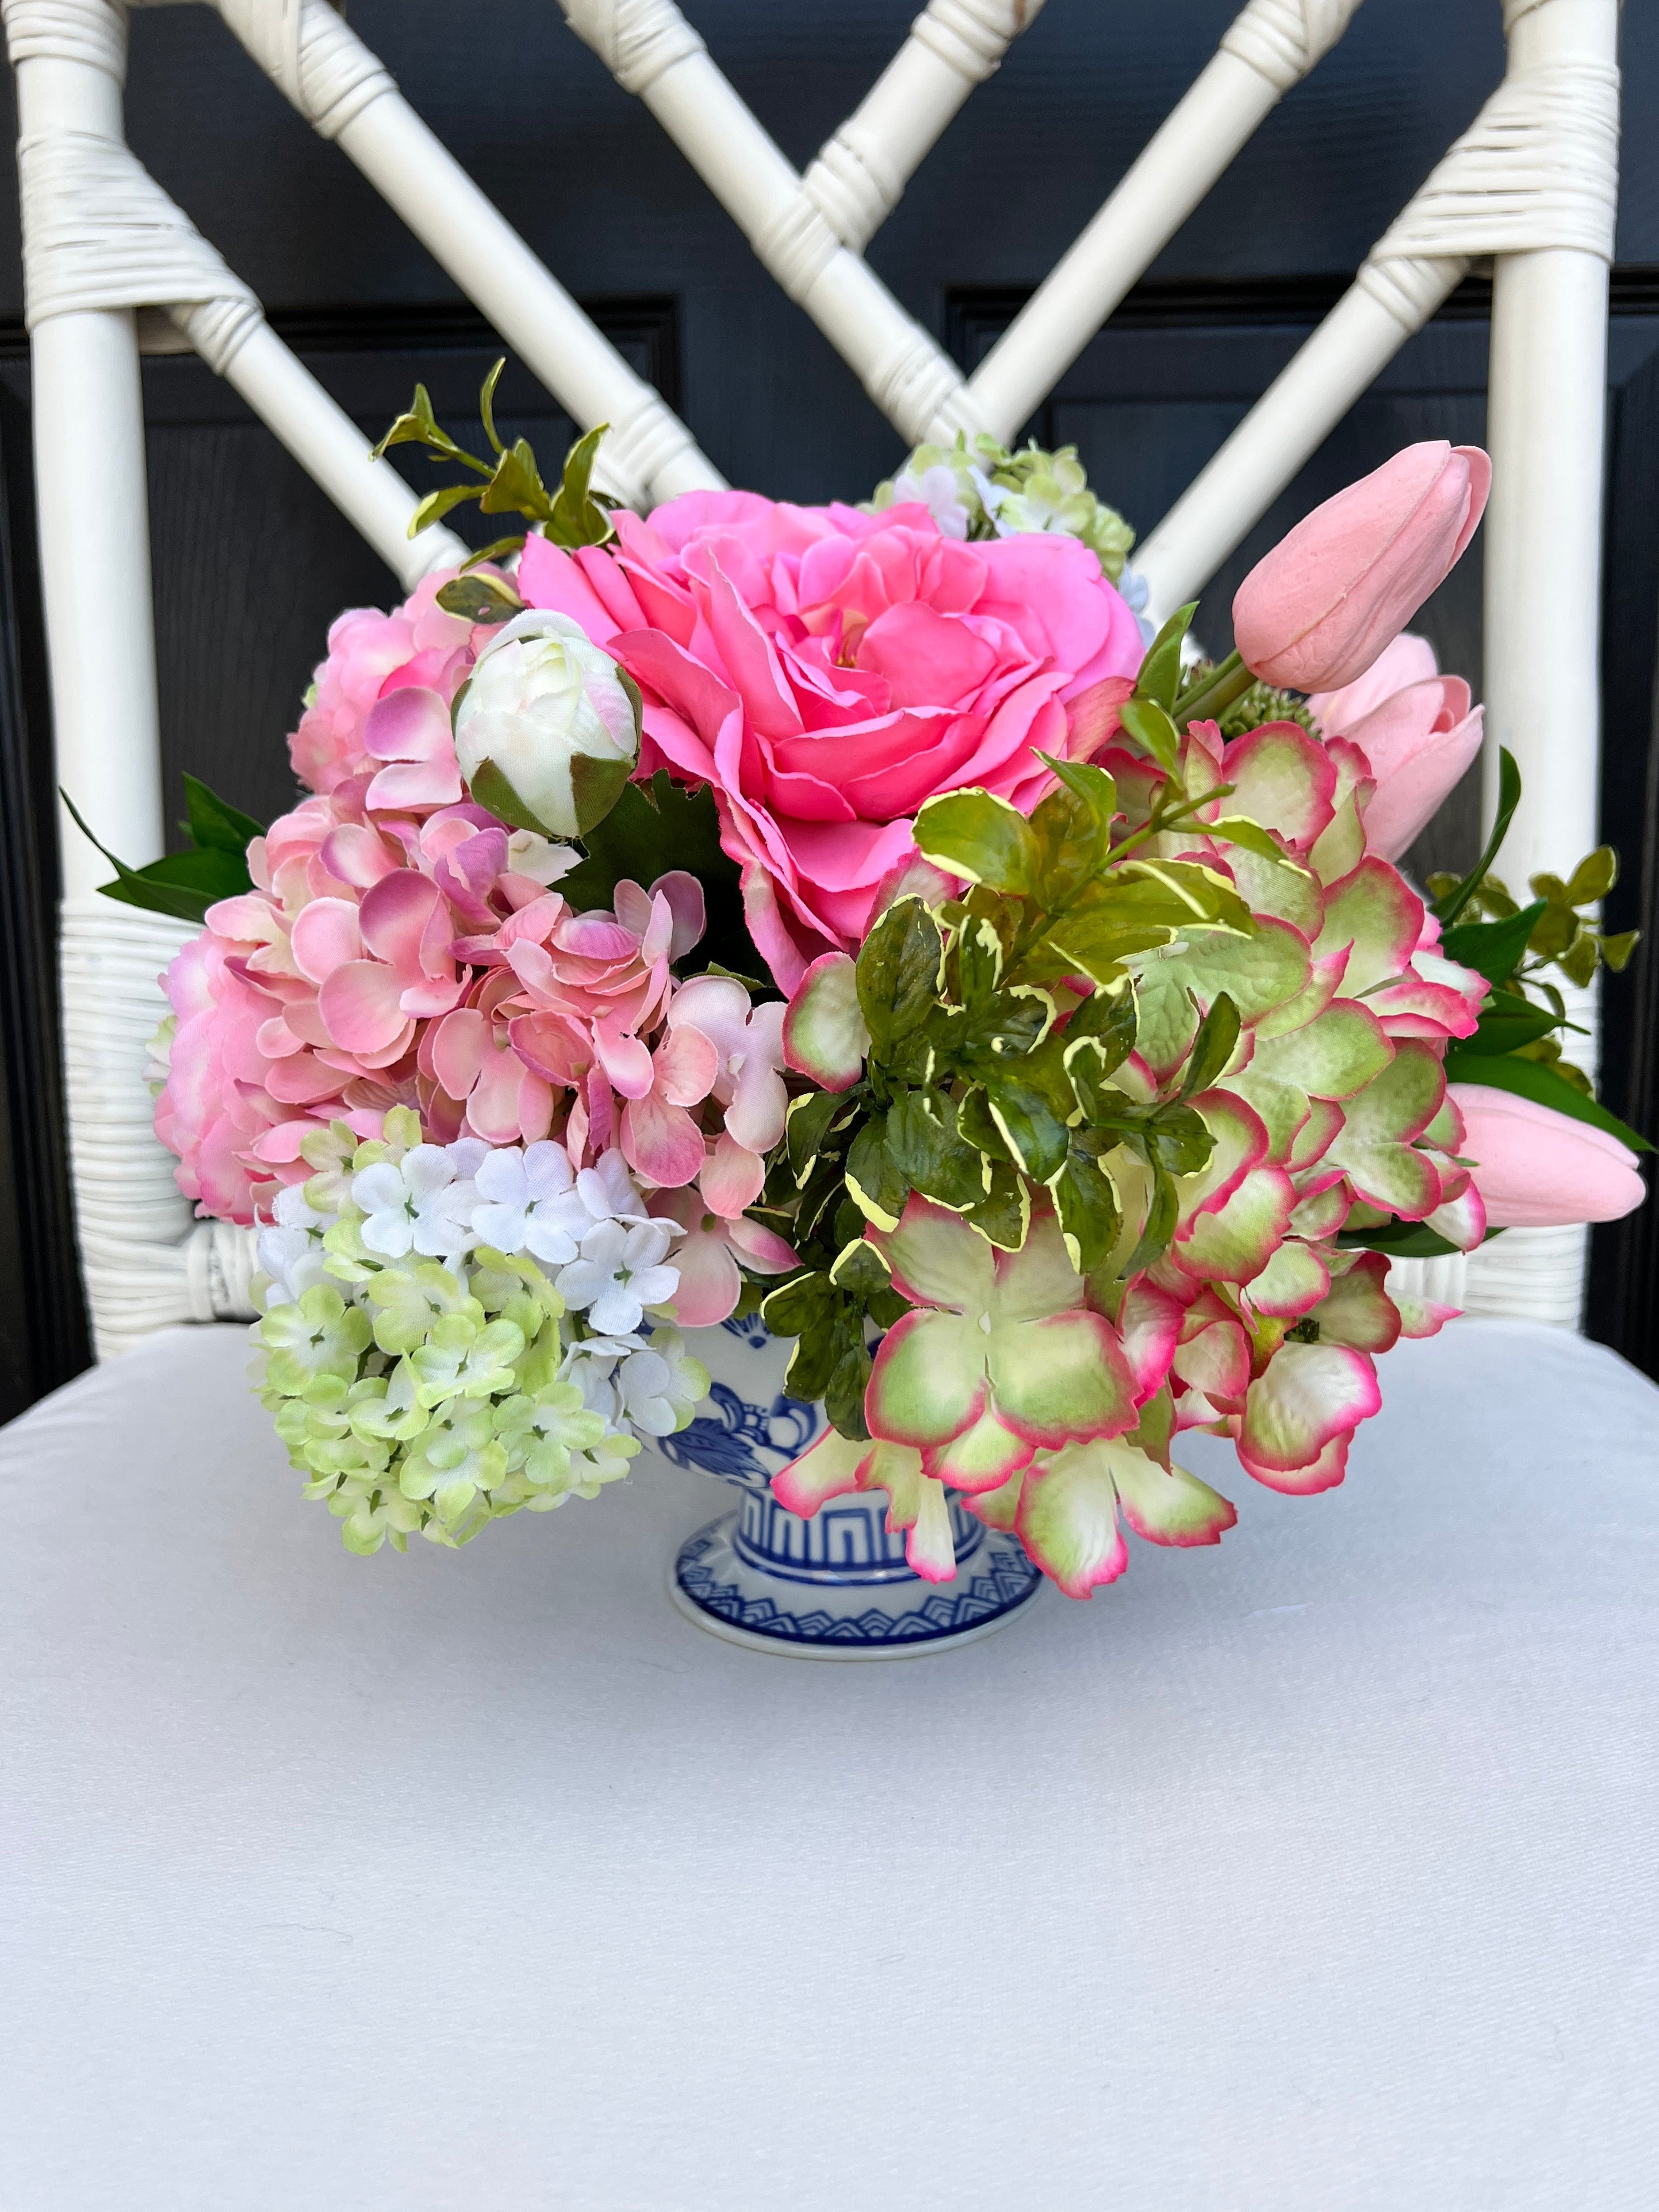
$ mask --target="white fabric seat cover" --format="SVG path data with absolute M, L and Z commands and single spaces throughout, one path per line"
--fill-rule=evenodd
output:
M 1345 1487 L 1299 1501 L 1224 1476 L 1224 1449 L 1199 1438 L 1190 1459 L 1239 1501 L 1242 1523 L 1217 1550 L 1165 1553 L 1133 1541 L 1127 1578 L 1085 1606 L 1048 1594 L 1006 1633 L 954 1654 L 886 1666 L 811 1666 L 732 1649 L 671 1611 L 664 1579 L 677 1540 L 725 1506 L 722 1486 L 658 1465 L 598 1501 L 493 1530 L 465 1554 L 351 1559 L 291 1473 L 246 1385 L 240 1329 L 169 1330 L 37 1407 L 0 1437 L 5 1511 L 3 1966 L 7 2036 L 0 2200 L 17 2212 L 276 2212 L 545 2206 L 599 2212 L 1122 2207 L 1128 2212 L 1618 2212 L 1652 2204 L 1659 2122 L 1659 1391 L 1601 1348 L 1523 1323 L 1469 1322 L 1386 1359 L 1387 1410 L 1361 1432 Z

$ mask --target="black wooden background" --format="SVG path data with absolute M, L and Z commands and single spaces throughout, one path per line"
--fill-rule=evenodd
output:
M 658 125 L 565 28 L 553 0 L 352 0 L 351 21 L 461 161 L 635 364 L 662 388 L 728 477 L 783 497 L 860 497 L 895 465 L 898 441 L 830 347 L 781 293 Z M 1033 427 L 1048 442 L 1076 442 L 1097 487 L 1144 530 L 1152 526 L 1339 295 L 1360 258 L 1502 74 L 1498 0 L 1371 0 L 1334 53 L 1285 102 L 1061 385 Z M 459 425 L 495 350 L 494 336 L 339 151 L 315 137 L 204 7 L 135 15 L 127 115 L 133 148 L 266 303 L 274 324 L 367 431 L 382 428 L 419 376 Z M 283 738 L 337 611 L 397 597 L 391 577 L 231 392 L 191 358 L 156 358 L 144 368 L 161 705 L 169 799 L 186 767 L 262 817 L 292 801 Z M 945 135 L 869 254 L 897 296 L 971 367 L 1088 217 L 1213 49 L 1234 0 L 1168 0 L 1156 10 L 1054 0 Z M 77 1370 L 88 1356 L 70 1251 L 50 943 L 56 866 L 27 458 L 28 377 L 14 199 L 0 211 L 0 1416 Z M 1659 152 L 1644 123 L 1659 93 L 1659 10 L 1626 11 L 1626 141 L 1611 358 L 1605 821 L 1626 861 L 1612 921 L 1659 926 L 1654 690 L 1659 602 Z M 792 159 L 804 166 L 902 39 L 915 0 L 687 0 L 712 52 Z M 1250 562 L 1305 508 L 1411 439 L 1483 434 L 1486 289 L 1472 278 L 1357 407 L 1207 590 L 1200 634 L 1224 648 L 1231 592 Z M 1592 1330 L 1659 1373 L 1659 1216 L 1597 1235 Z M 1605 1095 L 1642 1127 L 1656 1126 L 1659 959 L 1645 959 L 1607 995 Z M 1447 665 L 1480 682 L 1479 550 L 1420 618 Z M 501 413 L 556 459 L 573 426 L 517 362 L 504 380 Z M 1473 858 L 1476 803 L 1460 792 L 1414 857 L 1431 866 Z

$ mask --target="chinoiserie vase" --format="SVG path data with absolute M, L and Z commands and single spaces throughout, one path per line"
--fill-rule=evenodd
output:
M 1041 1577 L 1014 1537 L 989 1529 L 951 1499 L 950 1514 L 957 1564 L 955 1580 L 939 1585 L 918 1577 L 906 1563 L 903 1534 L 886 1531 L 887 1496 L 876 1491 L 834 1498 L 810 1521 L 788 1511 L 771 1495 L 770 1477 L 803 1453 L 827 1425 L 823 1407 L 791 1398 L 782 1386 L 793 1342 L 773 1337 L 757 1316 L 687 1333 L 688 1346 L 710 1371 L 711 1395 L 689 1427 L 655 1443 L 672 1462 L 724 1478 L 739 1492 L 736 1507 L 700 1529 L 680 1547 L 669 1587 L 677 1607 L 700 1626 L 747 1648 L 805 1658 L 861 1660 L 918 1656 L 978 1639 L 1004 1625 L 1034 1598 Z

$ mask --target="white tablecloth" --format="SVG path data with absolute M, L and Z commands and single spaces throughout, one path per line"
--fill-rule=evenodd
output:
M 1124 2212 L 1647 2212 L 1659 2185 L 1659 1391 L 1603 1350 L 1541 1328 L 1474 1322 L 1385 1361 L 1386 1412 L 1364 1430 L 1341 1490 L 1297 1501 L 1231 1480 L 1242 1522 L 1218 1551 L 1134 1553 L 1127 1579 L 1081 1606 L 1050 1592 L 1003 1634 L 956 1653 L 885 1665 L 814 1665 L 733 1650 L 671 1611 L 663 1583 L 677 1541 L 726 1501 L 708 1479 L 658 1467 L 599 1500 L 499 1527 L 464 1553 L 352 1559 L 290 1473 L 246 1385 L 240 1330 L 175 1330 L 64 1390 L 0 1436 L 5 1571 L 2 2205 L 6 2212 L 711 2212 L 1124 2208 Z M 1224 1450 L 1199 1438 L 1191 1463 L 1216 1480 Z

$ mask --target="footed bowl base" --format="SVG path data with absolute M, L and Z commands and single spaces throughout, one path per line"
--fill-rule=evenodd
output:
M 805 1659 L 859 1661 L 924 1656 L 977 1641 L 1005 1626 L 1032 1602 L 1042 1578 L 1014 1538 L 985 1530 L 951 1583 L 931 1584 L 903 1571 L 889 1579 L 860 1577 L 839 1586 L 816 1575 L 799 1581 L 749 1563 L 735 1547 L 742 1509 L 702 1527 L 682 1546 L 669 1577 L 669 1596 L 685 1618 L 718 1637 L 750 1650 Z

